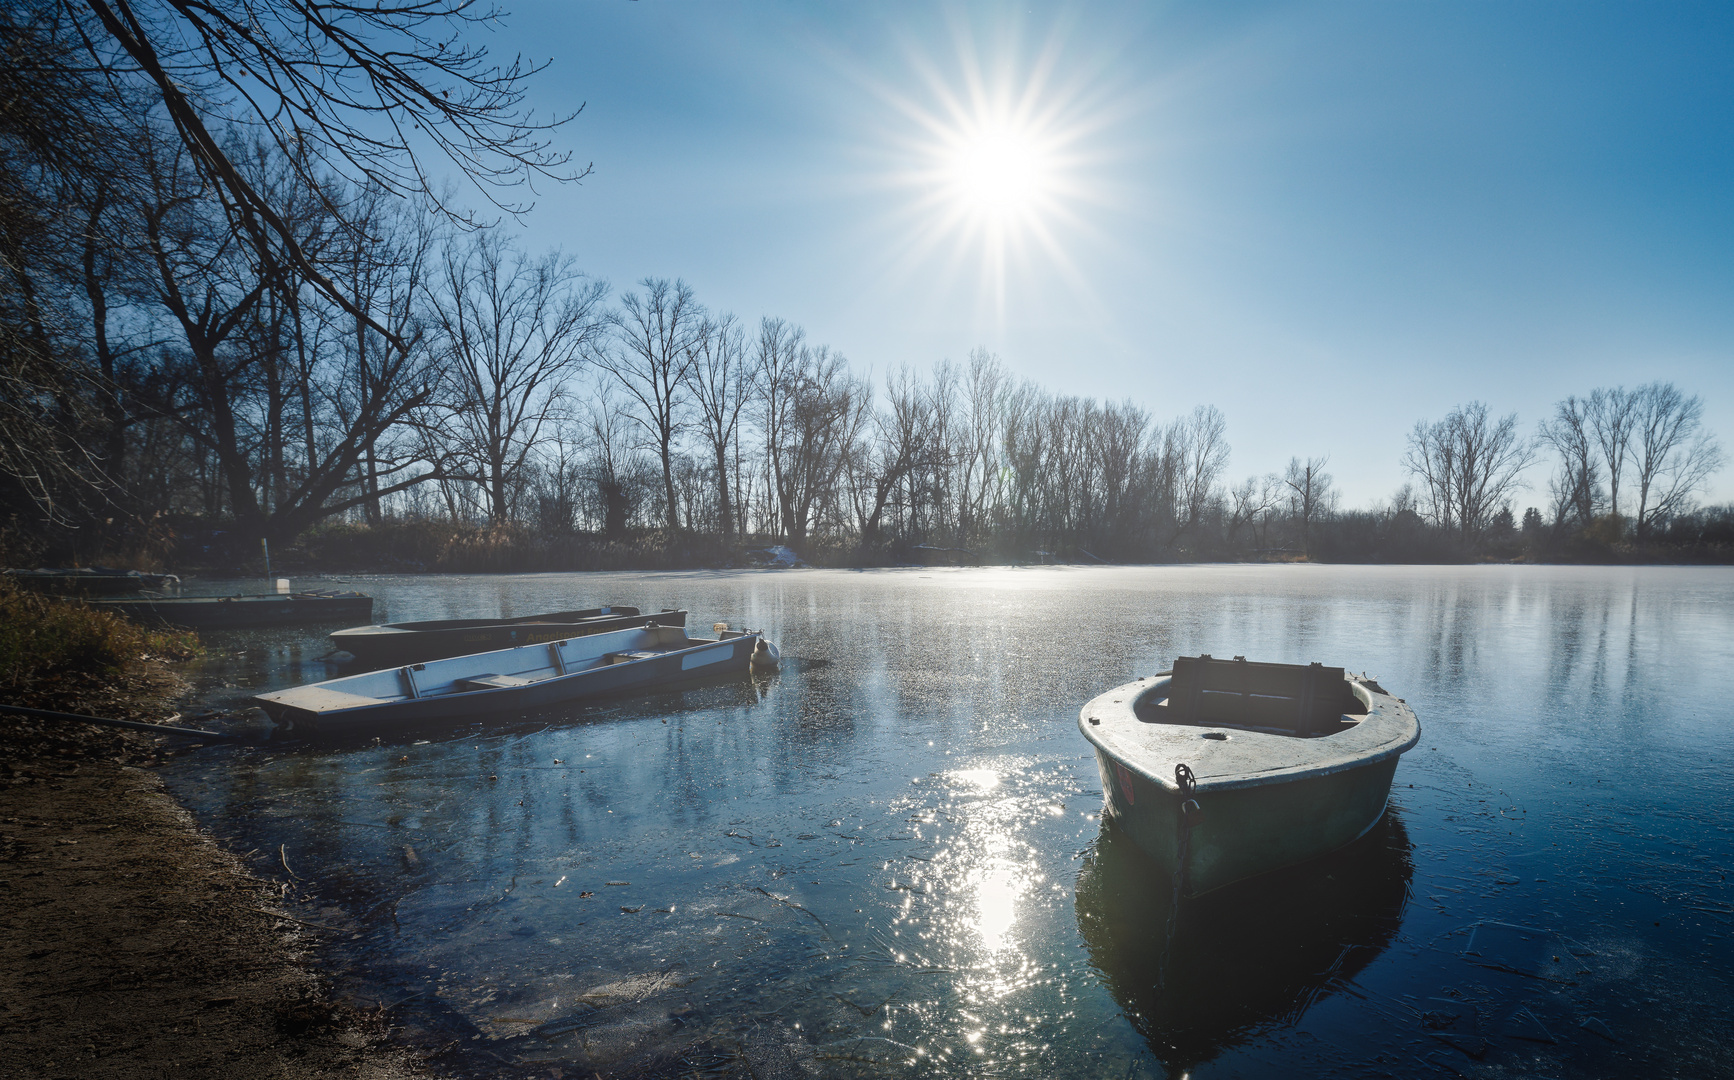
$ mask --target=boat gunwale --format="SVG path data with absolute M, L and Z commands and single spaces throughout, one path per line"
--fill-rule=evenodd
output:
M 108 607 L 131 605 L 191 606 L 200 604 L 267 601 L 280 602 L 353 602 L 374 599 L 367 594 L 351 591 L 318 591 L 298 590 L 286 593 L 225 594 L 205 596 L 171 595 L 158 596 L 93 598 L 83 601 L 93 606 Z
M 649 613 L 623 604 L 620 609 L 606 613 L 588 614 L 598 609 L 582 609 L 578 611 L 552 612 L 514 618 L 421 620 L 396 623 L 371 624 L 334 631 L 331 637 L 361 638 L 382 630 L 391 630 L 403 634 L 418 634 L 511 627 L 542 626 L 581 627 L 593 621 L 641 618 L 654 621 L 657 616 L 685 613 L 685 609 L 665 609 Z M 558 619 L 562 615 L 582 615 L 580 618 Z
M 605 668 L 617 668 L 652 662 L 669 657 L 689 655 L 702 649 L 736 641 L 740 638 L 687 639 L 698 643 L 681 649 L 663 651 L 650 655 L 609 663 L 602 663 L 542 679 L 529 680 L 519 686 L 485 687 L 469 690 L 456 690 L 420 695 L 415 700 L 442 700 L 471 695 L 520 691 L 530 687 L 542 687 L 596 672 Z M 555 642 L 535 643 L 513 648 L 546 648 L 550 645 L 565 645 L 566 639 Z M 384 703 L 409 699 L 379 699 Z M 762 636 L 758 631 L 741 637 Z M 402 665 L 414 668 L 419 665 Z M 458 678 L 454 683 L 464 681 Z M 490 655 L 483 653 L 471 655 Z M 398 670 L 392 668 L 381 670 Z
M 1398 757 L 1420 742 L 1420 722 L 1405 702 L 1379 687 L 1376 681 L 1345 672 L 1344 678 L 1352 691 L 1369 709 L 1349 730 L 1311 738 L 1263 732 L 1230 724 L 1174 724 L 1146 721 L 1136 716 L 1136 704 L 1172 684 L 1172 669 L 1116 686 L 1087 702 L 1080 710 L 1077 722 L 1080 731 L 1098 752 L 1165 791 L 1179 793 L 1176 777 L 1155 772 L 1137 755 L 1130 754 L 1107 737 L 1128 722 L 1142 729 L 1207 729 L 1224 728 L 1254 739 L 1281 740 L 1317 745 L 1361 731 L 1377 731 L 1387 727 L 1397 729 L 1377 745 L 1359 750 L 1348 750 L 1335 761 L 1295 763 L 1252 772 L 1196 776 L 1195 792 L 1227 791 L 1252 788 L 1351 771 Z M 1180 747 L 1177 742 L 1171 759 L 1178 760 Z M 1407 726 L 1406 738 L 1399 731 Z
M 428 663 L 442 663 L 456 659 L 474 659 L 507 652 L 563 646 L 573 639 L 533 643 L 459 657 L 384 667 L 376 670 L 254 695 L 252 699 L 273 716 L 292 713 L 318 723 L 329 717 L 334 718 L 386 708 L 413 707 L 413 701 L 442 702 L 470 699 L 478 695 L 512 696 L 553 686 L 607 669 L 620 668 L 694 654 L 705 649 L 734 644 L 743 639 L 763 639 L 763 631 L 730 631 L 734 636 L 714 638 L 686 638 L 692 645 L 613 663 L 600 663 L 514 686 L 484 687 L 468 690 L 446 690 L 389 697 L 355 694 L 369 699 L 368 703 L 333 709 L 309 709 L 282 696 L 311 688 L 332 689 L 340 693 L 350 693 L 337 684 L 386 673 L 399 673 L 405 670 L 424 670 Z M 628 629 L 612 633 L 638 633 L 639 629 Z M 589 635 L 589 642 L 605 635 Z M 705 673 L 698 673 L 692 679 L 705 678 Z M 454 686 L 461 678 L 452 679 Z

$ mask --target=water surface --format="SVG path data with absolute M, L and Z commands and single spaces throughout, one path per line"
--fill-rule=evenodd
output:
M 1734 1070 L 1731 711 L 1734 694 L 1734 570 L 1687 568 L 1201 566 L 349 578 L 380 601 L 379 620 L 523 614 L 608 603 L 689 608 L 695 628 L 721 620 L 766 630 L 790 659 L 781 673 L 527 718 L 341 745 L 206 750 L 169 768 L 170 785 L 221 837 L 281 883 L 344 995 L 387 1011 L 400 1033 L 449 1071 L 508 1076 L 1146 1076 L 1727 1074 Z M 1102 690 L 1200 652 L 1364 670 L 1417 708 L 1423 742 L 1402 761 L 1385 821 L 1350 850 L 1170 911 L 1167 882 L 1100 818 L 1100 779 L 1075 722 L 1080 704 Z M 332 674 L 319 631 L 212 634 L 201 681 L 209 704 Z

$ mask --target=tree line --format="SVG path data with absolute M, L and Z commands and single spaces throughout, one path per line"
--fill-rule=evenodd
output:
M 215 30 L 176 5 L 20 4 L 0 14 L 8 60 L 0 72 L 0 334 L 0 503 L 12 508 L 4 545 L 15 554 L 143 552 L 190 523 L 283 544 L 329 522 L 437 521 L 458 528 L 667 546 L 702 537 L 725 549 L 775 542 L 858 562 L 933 556 L 1134 560 L 1249 557 L 1448 558 L 1565 551 L 1578 542 L 1654 544 L 1697 511 L 1693 499 L 1725 459 L 1697 397 L 1663 382 L 1567 397 L 1534 433 L 1476 401 L 1414 426 L 1401 461 L 1414 481 L 1375 508 L 1344 512 L 1324 453 L 1295 457 L 1279 470 L 1231 480 L 1225 416 L 1208 404 L 1168 419 L 1135 404 L 1067 395 L 1015 377 L 993 354 L 870 375 L 784 317 L 745 319 L 709 308 L 684 281 L 648 277 L 618 294 L 559 252 L 530 253 L 428 186 L 420 161 L 384 133 L 391 123 L 421 125 L 442 152 L 488 182 L 575 173 L 515 107 L 523 66 L 495 67 L 425 30 L 408 9 L 250 0 L 254 20 Z M 240 69 L 276 73 L 277 109 L 224 90 Z M 1557 460 L 1543 506 L 1516 512 L 1526 473 L 1544 452 Z M 363 31 L 402 47 L 337 57 L 332 43 Z M 334 64 L 356 82 L 336 97 L 309 74 Z M 474 15 L 457 2 L 415 10 L 458 23 Z

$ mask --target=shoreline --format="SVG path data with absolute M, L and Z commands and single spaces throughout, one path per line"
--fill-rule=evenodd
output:
M 304 567 L 274 568 L 270 579 L 260 572 L 228 567 L 198 567 L 175 570 L 184 583 L 258 583 L 261 590 L 279 578 L 295 583 L 342 582 L 358 577 L 440 578 L 445 577 L 522 577 L 567 574 L 679 574 L 704 573 L 737 574 L 757 573 L 778 574 L 805 571 L 881 572 L 886 571 L 1090 569 L 1180 569 L 1202 567 L 1296 567 L 1393 569 L 1423 567 L 1449 569 L 1496 568 L 1649 569 L 1708 569 L 1734 567 L 1734 561 L 1663 560 L 1586 561 L 1487 560 L 1470 562 L 1356 562 L 1309 560 L 1203 560 L 1143 562 L 1052 562 L 1048 563 L 982 562 L 969 563 L 811 564 L 793 567 L 728 566 L 704 565 L 607 568 L 592 567 L 523 569 L 360 567 L 337 569 Z
M 320 582 L 341 583 L 356 577 L 506 577 L 575 574 L 783 573 L 802 569 L 862 572 L 928 570 L 1114 569 L 1213 567 L 1511 568 L 1642 569 L 1704 569 L 1734 566 L 1734 552 L 1712 557 L 1650 552 L 1646 556 L 1541 559 L 1528 557 L 1449 560 L 1263 558 L 1259 559 L 1207 558 L 1138 561 L 1086 560 L 1015 561 L 993 559 L 917 562 L 802 561 L 793 565 L 766 565 L 701 561 L 604 566 L 588 565 L 535 565 L 513 566 L 349 564 L 329 565 L 288 561 L 273 565 L 270 574 L 243 565 L 199 564 L 160 566 L 152 571 L 176 575 L 179 584 L 99 599 L 143 599 L 184 594 L 181 586 L 203 583 L 242 593 L 270 594 L 286 579 L 293 588 L 318 588 Z M 44 598 L 79 602 L 93 597 L 58 595 L 21 582 L 20 591 Z
M 341 1004 L 311 962 L 312 937 L 280 907 L 281 889 L 252 874 L 236 854 L 226 851 L 170 796 L 150 764 L 194 747 L 165 746 L 162 736 L 83 725 L 58 726 L 7 716 L 0 723 L 0 1077 L 131 1078 L 154 1075 L 231 1080 L 237 1073 L 303 1080 L 336 1076 L 402 1080 L 429 1075 L 410 1051 L 391 1043 L 383 1014 Z M 151 660 L 143 670 L 114 680 L 64 678 L 58 687 L 5 696 L 34 706 L 165 721 L 182 686 L 166 663 Z

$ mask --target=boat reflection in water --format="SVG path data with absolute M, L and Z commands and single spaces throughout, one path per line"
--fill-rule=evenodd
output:
M 1080 932 L 1110 992 L 1154 1052 L 1171 1069 L 1187 1069 L 1276 1026 L 1294 1022 L 1377 957 L 1395 938 L 1407 903 L 1413 868 L 1406 831 L 1394 808 L 1389 810 L 1365 837 L 1331 855 L 1181 902 L 1171 952 L 1163 963 L 1174 882 L 1110 821 L 1105 822 L 1078 881 L 1076 909 Z

